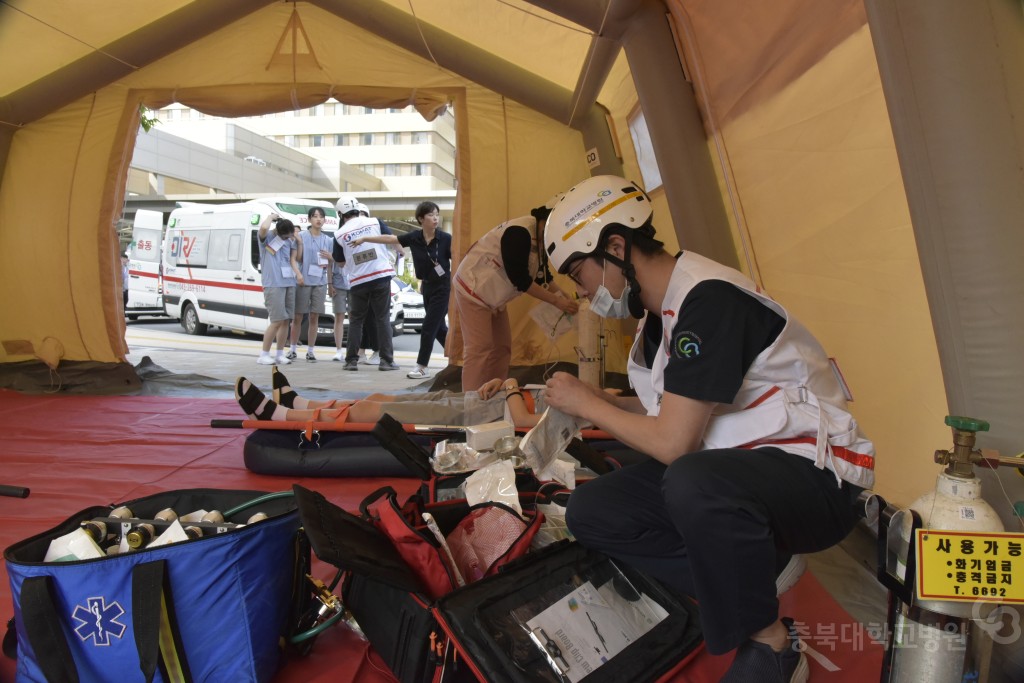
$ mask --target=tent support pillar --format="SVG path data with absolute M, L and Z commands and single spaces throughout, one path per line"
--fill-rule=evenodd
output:
M 698 106 L 691 84 L 686 80 L 664 5 L 659 2 L 644 0 L 638 3 L 622 37 L 622 41 L 637 88 L 640 104 L 644 113 L 680 246 L 738 269 L 739 264 L 726 211 L 723 203 Z
M 528 0 L 533 4 L 602 34 L 599 38 L 620 41 L 626 53 L 648 129 L 679 244 L 683 247 L 733 267 L 740 266 L 695 96 L 682 67 L 664 4 L 656 0 L 610 0 L 606 2 L 568 2 L 564 0 Z
M 1019 416 L 1020 395 L 1024 380 L 1024 357 L 1020 352 L 1020 339 L 1024 337 L 1024 266 L 1024 231 L 1020 230 L 1024 209 L 1024 24 L 1020 4 L 996 0 L 976 0 L 970 2 L 923 0 L 866 0 L 865 5 L 900 164 L 934 327 L 950 412 L 989 420 L 993 430 L 984 436 L 985 446 L 1016 454 L 1024 441 L 1024 425 Z M 1002 477 L 1003 481 L 1021 482 L 1018 477 Z

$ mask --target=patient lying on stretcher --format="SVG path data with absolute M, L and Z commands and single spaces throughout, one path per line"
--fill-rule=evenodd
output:
M 521 389 L 515 379 L 493 379 L 483 384 L 477 391 L 461 392 L 442 391 L 393 395 L 373 394 L 363 399 L 318 401 L 303 398 L 292 389 L 285 375 L 274 366 L 272 370 L 272 398 L 268 397 L 247 379 L 241 376 L 236 382 L 235 397 L 243 411 L 252 419 L 262 420 L 306 422 L 313 420 L 329 422 L 340 419 L 353 423 L 376 423 L 385 412 L 403 424 L 437 424 L 463 426 L 491 422 L 506 418 L 506 406 L 514 426 L 526 428 L 535 426 L 540 417 L 532 412 L 532 398 Z

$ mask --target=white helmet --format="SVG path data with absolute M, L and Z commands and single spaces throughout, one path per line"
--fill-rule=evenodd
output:
M 564 193 L 558 192 L 546 201 L 544 205 L 535 208 L 531 210 L 531 214 L 537 221 L 546 220 L 554 208 L 561 200 L 564 196 Z
M 576 258 L 590 254 L 595 251 L 601 236 L 607 228 L 616 225 L 631 229 L 641 228 L 650 222 L 653 210 L 649 197 L 636 183 L 617 176 L 603 175 L 584 180 L 566 192 L 550 213 L 545 226 L 545 245 L 551 265 L 560 273 L 566 273 L 568 263 Z
M 352 195 L 344 195 L 339 198 L 336 204 L 337 211 L 342 217 L 349 213 L 359 210 L 359 204 L 357 198 Z
M 361 215 L 368 217 L 371 215 L 367 205 L 359 201 L 356 206 Z

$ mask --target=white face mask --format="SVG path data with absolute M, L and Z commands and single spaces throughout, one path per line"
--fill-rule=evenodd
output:
M 602 283 L 590 299 L 590 310 L 602 318 L 623 319 L 630 317 L 627 302 L 631 287 L 627 282 L 619 299 L 613 299 L 609 291 L 604 284 L 604 268 L 605 260 L 602 270 Z

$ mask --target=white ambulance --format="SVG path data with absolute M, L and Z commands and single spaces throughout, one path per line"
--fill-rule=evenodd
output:
M 132 241 L 127 250 L 129 261 L 129 272 L 128 285 L 129 295 L 125 313 L 129 320 L 135 320 L 140 316 L 164 316 L 163 290 L 161 256 L 163 233 L 163 213 L 156 211 L 140 209 L 136 213 L 133 224 Z
M 189 334 L 204 334 L 211 325 L 235 331 L 262 334 L 268 325 L 268 314 L 264 306 L 257 229 L 267 215 L 274 213 L 290 220 L 300 229 L 308 227 L 307 211 L 313 207 L 323 208 L 326 218 L 323 230 L 332 233 L 338 228 L 338 215 L 333 205 L 325 201 L 291 198 L 268 198 L 239 203 L 218 205 L 182 203 L 170 214 L 163 251 L 164 305 L 167 315 L 179 319 Z

